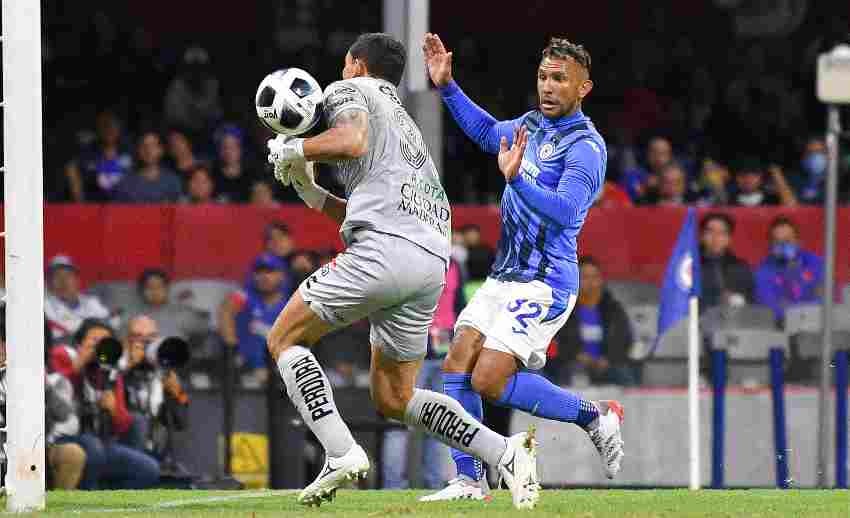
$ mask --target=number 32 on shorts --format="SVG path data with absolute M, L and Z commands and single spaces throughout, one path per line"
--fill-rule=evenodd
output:
M 527 335 L 528 320 L 540 317 L 543 313 L 543 306 L 537 302 L 528 302 L 528 299 L 518 299 L 507 304 L 507 310 L 512 313 L 516 313 L 514 319 L 518 322 L 512 326 L 512 331 L 517 334 Z

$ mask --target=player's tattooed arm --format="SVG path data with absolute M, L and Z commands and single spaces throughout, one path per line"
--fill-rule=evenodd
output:
M 314 137 L 306 139 L 303 146 L 305 158 L 310 161 L 329 162 L 335 162 L 360 158 L 367 152 L 369 143 L 369 128 L 368 113 L 362 109 L 352 108 L 341 112 L 334 118 L 330 128 L 324 132 Z

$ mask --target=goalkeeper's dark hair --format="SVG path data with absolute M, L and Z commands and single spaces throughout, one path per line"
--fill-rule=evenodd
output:
M 406 62 L 406 51 L 404 45 L 392 36 L 385 33 L 366 33 L 359 36 L 349 49 L 351 56 L 364 62 L 370 76 L 381 78 L 399 86 L 403 74 Z
M 591 70 L 591 56 L 587 49 L 582 45 L 573 43 L 564 38 L 552 37 L 547 45 L 542 52 L 543 58 L 548 58 L 563 59 L 569 57 L 573 58 L 576 62 L 586 69 L 589 75 Z

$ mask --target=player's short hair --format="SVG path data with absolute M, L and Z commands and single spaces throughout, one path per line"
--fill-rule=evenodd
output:
M 727 230 L 730 235 L 734 232 L 735 223 L 733 218 L 727 214 L 718 212 L 713 212 L 706 215 L 702 220 L 700 224 L 700 231 L 704 232 L 710 222 L 715 221 L 720 221 L 725 224 Z
M 392 36 L 385 33 L 366 33 L 359 36 L 349 49 L 351 56 L 364 62 L 370 75 L 376 77 L 384 79 L 394 84 L 399 85 L 403 74 L 406 62 L 406 51 L 404 45 Z
M 587 49 L 582 45 L 571 42 L 565 38 L 552 37 L 547 45 L 542 52 L 542 58 L 548 58 L 563 59 L 568 57 L 572 58 L 583 67 L 590 75 L 591 67 L 591 56 Z

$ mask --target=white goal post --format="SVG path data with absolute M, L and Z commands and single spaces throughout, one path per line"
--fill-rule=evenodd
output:
M 43 225 L 42 104 L 41 12 L 39 0 L 2 0 L 3 134 L 5 197 L 4 213 L 7 344 L 7 436 L 8 468 L 6 477 L 7 511 L 18 512 L 45 508 L 45 415 Z

